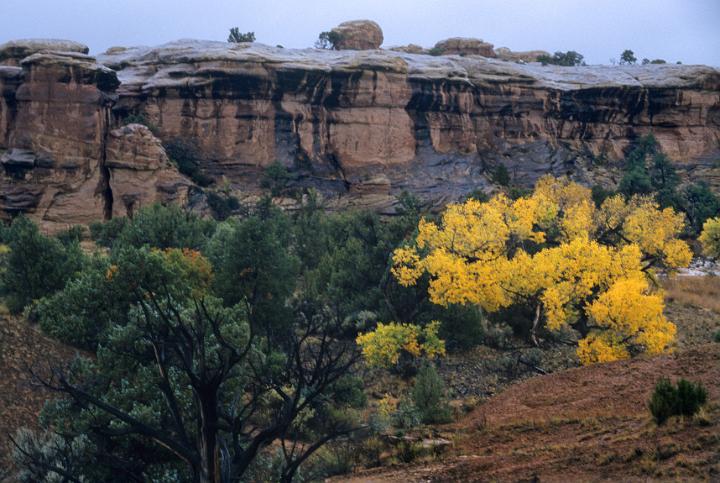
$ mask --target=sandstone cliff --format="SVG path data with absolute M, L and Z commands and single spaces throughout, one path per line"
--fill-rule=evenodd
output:
M 132 115 L 146 118 L 160 140 L 193 139 L 199 147 L 203 173 L 227 184 L 241 200 L 257 195 L 263 168 L 277 161 L 290 169 L 295 186 L 320 190 L 329 208 L 358 205 L 392 213 L 395 195 L 406 189 L 437 205 L 453 200 L 472 190 L 489 187 L 488 173 L 501 163 L 508 168 L 515 183 L 528 185 L 544 173 L 569 174 L 580 181 L 612 183 L 622 151 L 638 136 L 651 132 L 686 175 L 720 184 L 720 71 L 709 67 L 674 65 L 561 67 L 516 63 L 473 55 L 432 56 L 380 50 L 348 51 L 292 50 L 262 45 L 180 40 L 155 48 L 114 48 L 94 59 L 81 53 L 36 53 L 21 61 L 19 67 L 0 66 L 0 150 L 4 150 L 0 210 L 7 214 L 24 210 L 48 224 L 81 222 L 126 213 L 149 201 L 187 201 L 193 187 L 172 169 L 149 130 L 119 143 L 115 129 Z M 123 188 L 112 186 L 120 178 Z

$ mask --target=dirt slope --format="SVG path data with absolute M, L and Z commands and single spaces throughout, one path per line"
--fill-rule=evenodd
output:
M 76 351 L 46 337 L 28 323 L 6 316 L 0 315 L 0 470 L 9 466 L 11 447 L 7 435 L 13 435 L 19 427 L 36 427 L 38 414 L 44 402 L 51 394 L 40 385 L 33 381 L 28 369 L 32 367 L 40 369 L 49 365 L 71 360 Z
M 442 432 L 454 440 L 454 448 L 439 461 L 357 474 L 351 481 L 516 481 L 521 480 L 550 481 L 653 480 L 720 480 L 720 344 L 707 344 L 672 355 L 584 367 L 530 379 L 512 386 Z M 710 402 L 702 416 L 691 420 L 673 420 L 658 429 L 651 420 L 646 405 L 655 382 L 662 375 L 675 379 L 681 377 L 703 382 L 708 389 Z

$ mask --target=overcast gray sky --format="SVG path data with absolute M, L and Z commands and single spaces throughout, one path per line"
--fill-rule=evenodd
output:
M 584 54 L 588 63 L 607 63 L 625 48 L 633 49 L 639 59 L 644 57 L 720 66 L 720 0 L 353 0 L 0 0 L 0 42 L 21 38 L 62 38 L 80 41 L 90 46 L 92 53 L 98 53 L 113 45 L 154 45 L 181 38 L 226 40 L 228 28 L 236 25 L 243 31 L 255 31 L 258 41 L 272 45 L 281 44 L 287 47 L 311 47 L 320 31 L 329 29 L 344 20 L 367 18 L 377 21 L 385 32 L 385 47 L 410 43 L 431 46 L 438 40 L 453 36 L 479 37 L 498 46 L 507 46 L 514 50 L 575 50 Z

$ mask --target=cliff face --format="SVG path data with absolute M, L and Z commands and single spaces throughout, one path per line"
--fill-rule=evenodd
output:
M 392 213 L 395 195 L 406 189 L 438 205 L 453 200 L 474 189 L 489 187 L 488 174 L 499 164 L 507 166 L 515 183 L 530 184 L 543 173 L 568 174 L 581 181 L 612 183 L 623 151 L 636 137 L 652 132 L 683 173 L 720 185 L 720 71 L 707 67 L 678 65 L 557 67 L 514 63 L 476 56 L 429 56 L 390 51 L 330 51 L 282 49 L 253 44 L 183 41 L 154 48 L 113 48 L 95 60 L 82 54 L 36 54 L 21 61 L 19 67 L 0 67 L 0 149 L 8 150 L 4 159 L 35 155 L 34 165 L 19 178 L 11 159 L 5 166 L 0 205 L 5 212 L 28 210 L 41 220 L 71 222 L 126 213 L 151 200 L 188 200 L 189 184 L 171 170 L 150 132 L 108 151 L 110 132 L 131 114 L 145 116 L 161 140 L 192 139 L 198 144 L 202 172 L 228 185 L 240 199 L 256 196 L 263 168 L 277 161 L 289 168 L 298 187 L 314 187 L 324 194 L 328 207 L 359 205 Z M 113 192 L 113 169 L 142 175 L 125 176 L 123 197 Z M 140 148 L 143 167 L 131 160 L 108 164 L 109 151 L 115 159 Z M 22 203 L 5 195 L 15 189 L 25 192 Z M 74 200 L 86 200 L 81 211 L 74 212 Z M 83 173 L 79 187 L 67 180 L 76 180 Z
M 51 232 L 71 226 L 131 213 L 136 204 L 158 201 L 185 201 L 188 184 L 172 167 L 159 141 L 151 135 L 145 126 L 137 126 L 111 131 L 111 108 L 118 99 L 114 93 L 119 85 L 116 73 L 83 53 L 42 51 L 34 53 L 20 61 L 18 66 L 0 66 L 0 162 L 3 166 L 0 181 L 0 212 L 5 218 L 25 212 Z M 114 202 L 115 198 L 125 202 L 122 206 Z

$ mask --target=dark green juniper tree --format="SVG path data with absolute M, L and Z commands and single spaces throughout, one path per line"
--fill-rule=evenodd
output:
M 22 432 L 13 437 L 20 482 L 41 481 L 48 478 L 70 481 L 187 481 L 214 482 L 292 479 L 318 448 L 337 437 L 345 437 L 363 425 L 358 410 L 366 403 L 362 385 L 354 369 L 359 356 L 354 340 L 359 329 L 371 328 L 376 320 L 443 320 L 452 329 L 478 324 L 477 317 L 428 304 L 425 289 L 398 287 L 388 271 L 392 251 L 415 230 L 420 215 L 419 202 L 408 195 L 401 196 L 397 216 L 388 221 L 368 212 L 324 213 L 311 192 L 302 208 L 291 217 L 264 201 L 246 218 L 218 222 L 202 220 L 175 207 L 152 206 L 137 212 L 133 218 L 93 226 L 92 236 L 109 250 L 89 258 L 71 278 L 41 293 L 34 312 L 44 333 L 85 351 L 68 367 L 34 367 L 35 376 L 60 396 L 49 401 L 41 414 L 41 432 Z
M 66 236 L 55 238 L 44 236 L 32 221 L 22 216 L 15 219 L 10 227 L 2 230 L 2 243 L 6 244 L 8 252 L 3 258 L 3 272 L 0 284 L 0 292 L 4 297 L 9 310 L 13 313 L 19 313 L 32 302 L 63 288 L 67 282 L 79 272 L 83 264 L 84 258 L 76 236 Z
M 663 153 L 654 135 L 650 134 L 641 138 L 625 158 L 625 172 L 618 187 L 618 191 L 628 197 L 635 195 L 652 195 L 662 208 L 669 207 L 685 213 L 688 219 L 689 235 L 696 235 L 700 233 L 703 223 L 708 219 L 720 213 L 720 199 L 711 191 L 706 183 L 700 182 L 687 185 L 682 189 L 680 178 L 670 158 Z
M 254 32 L 248 32 L 244 33 L 240 32 L 238 27 L 232 27 L 230 30 L 227 41 L 230 43 L 240 43 L 255 42 L 256 37 Z
M 40 420 L 46 432 L 36 435 L 25 432 L 14 438 L 21 481 L 37 481 L 50 477 L 70 481 L 184 481 L 217 482 L 235 481 L 251 476 L 258 456 L 272 444 L 282 452 L 277 478 L 289 482 L 301 466 L 320 446 L 359 427 L 352 408 L 365 404 L 358 380 L 349 375 L 359 357 L 353 341 L 339 339 L 340 324 L 320 307 L 290 297 L 296 279 L 294 263 L 279 249 L 273 230 L 257 228 L 258 220 L 247 220 L 230 229 L 232 236 L 241 242 L 226 245 L 225 263 L 239 247 L 256 255 L 245 263 L 239 262 L 232 266 L 249 275 L 260 258 L 264 263 L 239 290 L 238 300 L 225 301 L 214 293 L 212 266 L 198 251 L 115 245 L 109 258 L 92 261 L 80 278 L 38 307 L 41 326 L 53 336 L 91 350 L 93 357 L 79 357 L 71 366 L 36 369 L 36 377 L 61 396 L 47 403 Z M 270 311 L 268 301 L 285 310 Z M 258 282 L 260 274 L 274 283 Z

